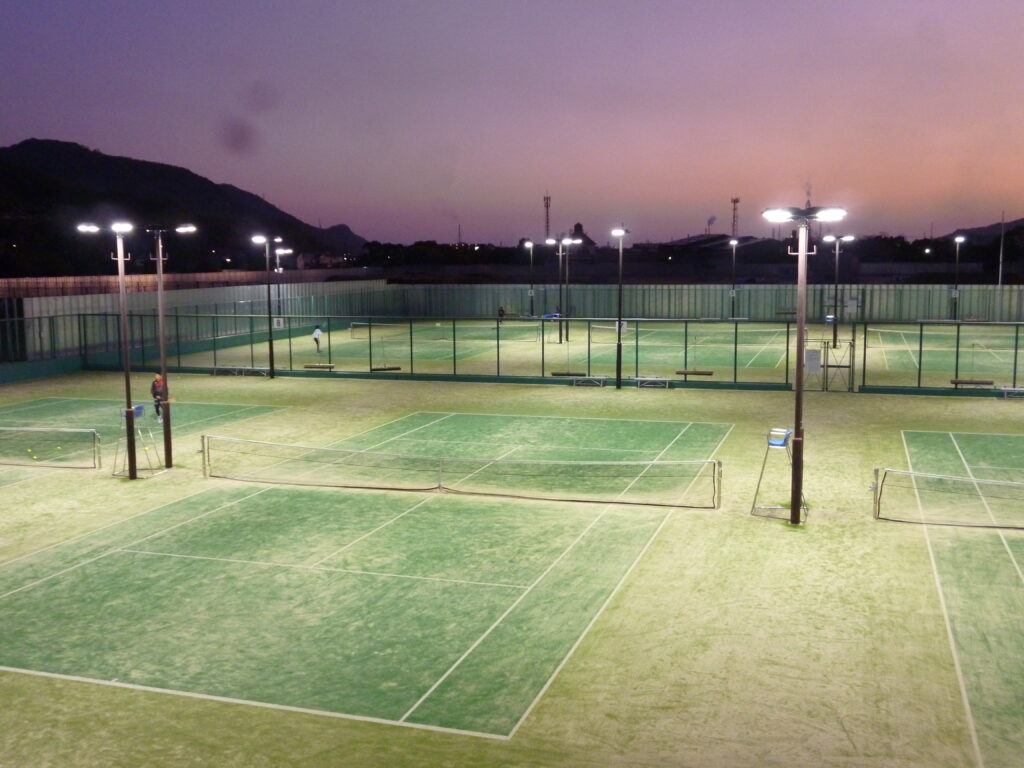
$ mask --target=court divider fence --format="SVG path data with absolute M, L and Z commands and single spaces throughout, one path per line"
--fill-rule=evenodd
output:
M 617 321 L 607 318 L 447 318 L 273 316 L 275 373 L 340 374 L 373 376 L 564 380 L 579 384 L 606 385 L 616 378 Z M 1023 323 L 933 322 L 809 324 L 805 367 L 807 388 L 814 390 L 950 390 L 967 394 L 1008 394 L 1024 385 Z M 626 319 L 622 331 L 622 377 L 639 386 L 720 386 L 762 388 L 790 388 L 795 360 L 795 323 L 736 320 Z M 168 318 L 168 364 L 179 371 L 259 374 L 269 369 L 268 319 L 265 315 L 174 315 Z M 115 369 L 121 368 L 119 330 L 116 315 L 81 316 L 83 360 L 86 368 Z M 157 323 L 153 315 L 131 316 L 132 367 L 146 369 L 158 366 Z M 318 325 L 322 334 L 318 351 L 311 334 Z

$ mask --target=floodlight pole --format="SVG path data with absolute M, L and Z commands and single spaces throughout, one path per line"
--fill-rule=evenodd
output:
M 954 239 L 955 245 L 955 273 L 953 295 L 952 294 L 953 304 L 953 319 L 958 322 L 960 317 L 959 308 L 959 254 L 961 244 L 965 241 L 965 237 L 961 235 L 957 235 Z
M 118 266 L 119 302 L 121 341 L 125 386 L 126 407 L 124 412 L 126 433 L 126 449 L 129 479 L 137 479 L 137 470 L 135 428 L 133 406 L 131 392 L 130 343 L 128 331 L 125 266 L 126 259 L 123 240 L 125 230 L 121 224 L 115 231 L 117 253 L 116 259 Z
M 562 344 L 563 338 L 562 314 L 563 294 L 563 241 L 549 238 L 545 241 L 547 245 L 557 245 L 558 265 L 558 272 L 559 302 L 557 307 L 558 311 L 558 317 L 557 319 L 559 332 L 558 343 Z
M 796 324 L 796 363 L 794 384 L 795 394 L 794 431 L 792 441 L 792 467 L 790 513 L 790 524 L 800 525 L 801 519 L 804 454 L 804 440 L 803 417 L 805 335 L 806 313 L 806 290 L 809 222 L 806 218 L 798 220 L 798 262 Z
M 268 345 L 269 349 L 268 362 L 269 366 L 268 377 L 273 379 L 275 374 L 273 336 L 273 327 L 271 285 L 270 250 L 271 238 L 261 235 L 254 235 L 251 239 L 253 243 L 265 246 L 265 272 L 268 331 Z M 274 238 L 275 242 L 281 242 L 281 238 Z
M 157 305 L 158 319 L 158 334 L 160 357 L 160 369 L 164 392 L 164 396 L 161 409 L 163 429 L 165 468 L 173 468 L 171 418 L 170 395 L 167 374 L 167 360 L 164 295 L 163 286 L 163 263 L 165 259 L 163 254 L 162 237 L 163 230 L 155 229 L 150 231 L 154 234 L 156 243 Z
M 794 208 L 775 208 L 764 210 L 763 217 L 770 222 L 779 223 L 793 221 L 797 226 L 797 253 L 798 261 L 796 321 L 797 325 L 794 385 L 795 396 L 794 425 L 792 439 L 792 464 L 790 514 L 790 523 L 797 526 L 801 522 L 804 451 L 803 409 L 806 333 L 806 293 L 809 226 L 811 220 L 830 222 L 842 220 L 846 214 L 845 209 L 834 207 L 809 207 L 804 209 Z
M 732 251 L 731 277 L 730 300 L 731 298 L 730 319 L 735 319 L 736 315 L 736 249 L 738 244 L 738 240 L 734 238 L 729 241 Z
M 612 230 L 611 234 L 618 239 L 618 291 L 616 337 L 616 389 L 621 389 L 622 373 L 622 352 L 623 292 L 623 238 L 629 232 L 623 226 Z
M 530 285 L 529 294 L 529 313 L 532 318 L 534 315 L 534 264 L 533 255 L 534 243 L 528 239 L 523 245 L 529 250 L 529 281 Z
M 167 366 L 167 352 L 163 273 L 163 264 L 166 259 L 163 252 L 162 235 L 167 230 L 154 228 L 147 230 L 155 236 L 156 256 L 158 330 L 160 357 L 160 370 L 164 391 L 164 397 L 161 409 L 163 428 L 165 468 L 173 468 L 171 406 Z M 197 230 L 192 224 L 178 226 L 175 231 L 179 234 L 192 234 Z

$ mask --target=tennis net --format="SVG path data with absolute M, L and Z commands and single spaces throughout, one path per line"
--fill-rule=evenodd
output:
M 892 469 L 876 469 L 874 512 L 876 518 L 898 521 L 937 525 L 996 528 L 1024 528 L 1024 483 L 932 474 Z
M 100 435 L 95 429 L 41 428 L 12 426 L 0 428 L 0 464 L 13 465 L 29 465 L 76 468 L 98 468 L 100 464 Z
M 718 508 L 720 496 L 721 463 L 714 459 L 690 461 L 550 461 L 417 456 L 282 444 L 208 435 L 203 436 L 204 471 L 207 476 L 266 483 L 418 491 L 440 491 L 534 499 L 698 508 Z

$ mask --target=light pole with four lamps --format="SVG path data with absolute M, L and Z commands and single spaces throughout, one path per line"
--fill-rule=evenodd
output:
M 126 434 L 126 451 L 128 474 L 129 479 L 137 479 L 137 471 L 135 427 L 131 388 L 130 343 L 128 329 L 125 275 L 125 263 L 124 236 L 135 228 L 131 223 L 121 221 L 112 223 L 110 228 L 116 239 L 116 259 L 118 267 L 121 351 L 124 374 L 126 407 L 124 414 Z M 101 229 L 95 224 L 84 223 L 77 226 L 78 231 L 87 234 L 97 234 Z
M 618 291 L 616 337 L 616 389 L 621 389 L 622 373 L 622 353 L 623 295 L 623 239 L 630 231 L 621 226 L 611 231 L 611 236 L 618 238 Z
M 161 410 L 164 444 L 164 461 L 166 469 L 173 467 L 171 415 L 171 407 L 167 374 L 167 355 L 163 277 L 163 264 L 165 260 L 162 235 L 169 230 L 160 228 L 151 228 L 146 231 L 154 235 L 156 251 L 154 259 L 156 263 L 157 289 L 158 337 L 160 360 L 160 372 L 164 390 Z M 191 234 L 196 232 L 196 226 L 189 224 L 177 226 L 174 231 L 179 234 Z
M 271 238 L 258 234 L 251 237 L 252 242 L 257 245 L 263 245 L 265 249 L 266 291 L 269 355 L 268 359 L 269 365 L 268 378 L 274 378 L 275 367 L 274 362 L 273 329 L 271 286 L 270 249 Z M 276 236 L 272 242 L 282 243 L 282 238 Z
M 544 243 L 549 246 L 558 246 L 557 252 L 558 260 L 558 304 L 556 308 L 557 319 L 559 332 L 558 343 L 562 343 L 562 322 L 561 318 L 562 314 L 563 294 L 563 250 L 562 252 L 563 241 L 548 237 Z
M 816 206 L 805 208 L 772 208 L 764 210 L 763 217 L 771 223 L 794 222 L 797 226 L 798 249 L 796 253 L 798 260 L 796 321 L 797 325 L 796 356 L 794 379 L 795 400 L 794 423 L 792 438 L 792 465 L 790 511 L 790 524 L 797 525 L 801 523 L 804 442 L 803 423 L 803 396 L 806 312 L 806 292 L 808 241 L 810 221 L 833 222 L 842 220 L 846 215 L 846 209 L 833 206 L 824 207 Z
M 840 246 L 841 242 L 848 243 L 854 241 L 854 235 L 850 234 L 839 237 L 832 234 L 828 234 L 823 237 L 823 241 L 827 243 L 834 243 L 834 284 L 832 324 L 833 328 L 833 334 L 832 345 L 833 349 L 837 346 L 838 336 L 839 306 L 839 262 Z
M 569 317 L 571 304 L 570 293 L 570 246 L 574 244 L 581 244 L 583 239 L 577 238 L 572 238 L 567 236 L 562 239 L 561 243 L 565 248 L 565 269 L 564 273 L 565 289 L 565 305 L 562 311 L 562 315 L 567 318 Z M 569 323 L 566 319 L 565 326 L 565 341 L 569 342 Z

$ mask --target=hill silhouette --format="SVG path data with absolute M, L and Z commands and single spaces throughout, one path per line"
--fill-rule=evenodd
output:
M 318 229 L 283 211 L 258 196 L 228 184 L 217 184 L 188 170 L 165 164 L 108 155 L 70 142 L 30 139 L 0 150 L 0 266 L 0 276 L 93 274 L 109 270 L 96 254 L 110 251 L 109 241 L 89 248 L 75 230 L 76 223 L 89 220 L 102 225 L 119 218 L 134 222 L 138 234 L 148 227 L 169 227 L 191 221 L 200 229 L 195 237 L 167 243 L 177 257 L 168 261 L 167 270 L 185 272 L 220 270 L 229 264 L 234 267 L 262 267 L 263 254 L 249 244 L 253 232 L 280 235 L 296 254 L 342 256 L 359 254 L 365 241 L 343 224 Z M 129 247 L 148 254 L 150 239 L 137 237 Z M 149 271 L 144 259 L 138 259 L 134 271 Z

